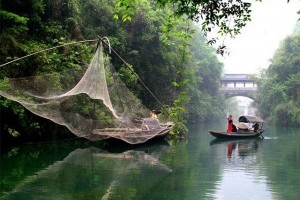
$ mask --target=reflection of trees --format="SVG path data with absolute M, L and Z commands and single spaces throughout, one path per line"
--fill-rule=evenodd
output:
M 206 194 L 214 188 L 216 183 L 219 179 L 219 160 L 214 157 L 214 152 L 210 150 L 209 145 L 206 139 L 201 140 L 192 138 L 187 141 L 181 141 L 170 143 L 170 148 L 168 151 L 172 153 L 165 156 L 162 153 L 161 158 L 166 161 L 164 162 L 173 169 L 173 173 L 163 179 L 157 187 L 157 188 L 161 192 L 152 194 L 152 199 L 171 199 L 175 200 L 190 199 L 209 199 Z M 204 127 L 197 126 L 195 130 L 189 130 L 199 132 L 199 134 L 204 134 L 208 136 L 207 131 Z
M 156 151 L 150 151 L 146 153 L 142 151 L 131 150 L 120 153 L 110 153 L 94 147 L 82 149 L 79 148 L 73 151 L 61 161 L 57 161 L 33 175 L 27 177 L 12 190 L 1 198 L 6 199 L 84 199 L 129 199 L 136 198 L 141 199 L 159 180 L 172 171 L 158 159 L 158 152 L 162 150 L 158 146 Z
M 262 171 L 268 179 L 273 191 L 276 191 L 276 196 L 280 199 L 299 199 L 300 197 L 299 185 L 300 175 L 300 167 L 299 169 L 300 157 L 299 150 L 300 148 L 299 143 L 300 145 L 299 129 L 295 128 L 281 127 L 277 127 L 270 130 L 271 133 L 277 133 L 275 137 L 270 139 L 266 139 L 264 143 L 265 148 L 263 150 L 263 159 L 264 161 L 261 168 L 266 170 Z
M 38 143 L 27 145 L 18 146 L 13 148 L 7 152 L 1 152 L 0 157 L 1 163 L 0 161 L 1 168 L 0 172 L 1 176 L 0 182 L 1 182 L 0 192 L 0 196 L 14 188 L 28 176 L 32 176 L 36 172 L 41 170 L 59 160 L 63 160 L 67 155 L 75 149 L 81 147 L 86 147 L 89 145 L 81 140 L 70 140 L 68 141 L 51 143 Z

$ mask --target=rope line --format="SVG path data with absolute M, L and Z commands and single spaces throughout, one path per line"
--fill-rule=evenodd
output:
M 15 62 L 37 54 L 47 51 L 61 47 L 71 45 L 80 43 L 93 42 L 98 41 L 98 39 L 93 39 L 95 40 L 86 40 L 74 42 L 67 43 L 53 47 L 41 50 L 27 55 L 13 60 L 8 62 L 1 65 L 0 66 L 1 67 L 2 67 Z
M 100 38 L 105 44 L 109 46 L 110 50 L 114 52 L 125 65 L 137 78 L 146 89 L 151 95 L 159 104 L 166 113 L 174 120 L 170 114 L 165 108 L 163 105 L 154 94 L 147 86 L 138 75 L 135 71 L 131 69 L 130 64 L 128 64 L 114 49 L 110 46 L 111 45 L 105 42 L 107 41 L 105 41 L 101 38 Z

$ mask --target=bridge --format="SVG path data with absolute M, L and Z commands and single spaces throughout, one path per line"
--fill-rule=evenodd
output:
M 256 95 L 257 90 L 257 86 L 254 79 L 254 75 L 252 74 L 224 74 L 223 78 L 221 80 L 222 85 L 221 89 L 224 93 L 226 99 L 237 96 L 242 96 L 247 97 L 254 100 Z

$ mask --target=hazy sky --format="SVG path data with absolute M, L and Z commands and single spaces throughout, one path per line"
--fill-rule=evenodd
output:
M 235 39 L 231 39 L 227 36 L 225 39 L 225 43 L 231 54 L 227 55 L 220 59 L 224 64 L 225 73 L 256 73 L 260 71 L 260 69 L 267 68 L 269 64 L 269 60 L 272 58 L 273 54 L 278 47 L 280 43 L 288 34 L 292 33 L 293 30 L 298 18 L 297 11 L 300 10 L 300 0 L 290 0 L 290 3 L 287 3 L 287 0 L 262 0 L 264 1 L 253 4 L 252 11 L 252 21 L 247 24 L 247 25 Z

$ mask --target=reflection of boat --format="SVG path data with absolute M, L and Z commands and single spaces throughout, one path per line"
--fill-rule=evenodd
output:
M 241 138 L 232 139 L 222 138 L 216 138 L 212 140 L 209 144 L 212 145 L 223 144 L 227 143 L 231 141 L 237 143 L 252 142 L 257 142 L 261 140 L 262 140 L 264 139 L 260 137 L 257 137 L 253 138 L 245 138 L 247 139 Z
M 255 116 L 242 116 L 238 118 L 239 123 L 238 127 L 240 128 L 235 132 L 215 131 L 209 131 L 212 136 L 219 138 L 228 138 L 232 139 L 239 138 L 252 138 L 259 137 L 264 131 L 262 128 L 262 126 L 263 120 Z
M 263 139 L 259 137 L 258 138 L 254 138 L 245 140 L 246 139 L 240 139 L 232 140 L 216 138 L 210 142 L 210 145 L 218 146 L 218 145 L 223 147 L 226 146 L 226 154 L 228 159 L 231 159 L 233 155 L 240 156 L 238 157 L 252 156 L 257 154 L 260 144 L 260 143 Z

